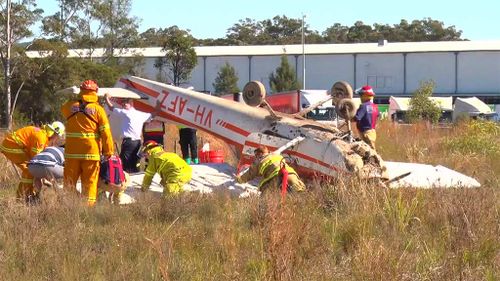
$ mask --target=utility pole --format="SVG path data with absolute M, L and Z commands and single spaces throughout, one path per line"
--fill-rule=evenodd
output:
M 303 67 L 303 78 L 302 89 L 306 89 L 306 67 L 305 50 L 305 42 L 304 27 L 304 23 L 306 15 L 304 14 L 302 14 L 302 49 Z

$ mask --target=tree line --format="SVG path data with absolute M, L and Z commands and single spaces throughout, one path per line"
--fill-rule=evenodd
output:
M 3 66 L 0 75 L 2 119 L 3 126 L 11 129 L 13 116 L 33 122 L 46 122 L 59 117 L 59 106 L 66 97 L 55 96 L 55 91 L 89 78 L 96 79 L 101 86 L 112 86 L 121 74 L 140 74 L 142 59 L 139 55 L 128 59 L 119 58 L 120 52 L 128 48 L 162 46 L 165 56 L 154 62 L 158 72 L 158 80 L 179 85 L 189 80 L 192 69 L 196 66 L 196 55 L 193 46 L 300 44 L 303 32 L 307 44 L 376 42 L 380 39 L 386 39 L 392 42 L 462 40 L 461 32 L 453 26 L 447 26 L 442 22 L 429 18 L 411 21 L 402 20 L 397 24 L 378 24 L 368 25 L 358 20 L 351 27 L 336 23 L 321 32 L 312 30 L 306 23 L 302 31 L 302 19 L 278 15 L 272 18 L 259 21 L 248 18 L 240 20 L 228 28 L 225 37 L 213 39 L 194 38 L 188 30 L 183 30 L 175 26 L 148 29 L 142 33 L 138 30 L 140 19 L 130 14 L 132 0 L 57 0 L 59 10 L 53 14 L 45 16 L 35 0 L 0 0 L 0 58 Z M 288 87 L 300 87 L 298 81 L 288 81 L 295 77 L 293 69 L 283 60 L 275 73 L 270 74 L 271 88 L 275 90 L 284 90 Z M 214 86 L 218 93 L 233 92 L 237 90 L 237 75 L 232 65 L 226 64 L 221 67 Z M 68 49 L 87 49 L 82 59 L 68 57 Z M 40 51 L 41 58 L 28 58 L 26 51 Z M 95 59 L 94 51 L 99 48 L 106 50 L 104 56 Z M 42 26 L 39 32 L 32 31 L 35 25 Z

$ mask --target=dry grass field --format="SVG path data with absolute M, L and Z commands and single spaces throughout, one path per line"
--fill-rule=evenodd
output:
M 210 195 L 186 194 L 179 197 L 162 200 L 147 194 L 136 204 L 118 207 L 103 203 L 88 209 L 79 199 L 67 194 L 48 191 L 41 205 L 30 207 L 17 203 L 14 198 L 16 175 L 2 156 L 0 163 L 0 216 L 0 280 L 500 280 L 500 126 L 491 123 L 471 122 L 448 128 L 429 128 L 424 125 L 400 126 L 382 122 L 379 128 L 378 149 L 383 158 L 389 160 L 441 164 L 477 178 L 484 186 L 474 189 L 386 189 L 353 179 L 342 179 L 329 183 L 308 182 L 310 191 L 300 196 L 290 196 L 283 204 L 277 196 L 259 198 L 235 199 L 224 193 Z M 225 148 L 222 143 L 200 134 L 216 148 Z M 173 149 L 176 129 L 169 127 L 171 146 L 166 149 Z

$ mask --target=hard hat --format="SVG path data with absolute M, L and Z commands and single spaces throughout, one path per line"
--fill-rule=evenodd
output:
M 46 127 L 47 128 L 51 131 L 49 133 L 49 137 L 50 137 L 54 134 L 60 136 L 64 135 L 66 128 L 65 128 L 63 123 L 58 121 L 55 121 L 50 124 L 47 124 Z
M 149 140 L 147 141 L 143 144 L 143 148 L 141 150 L 142 153 L 146 152 L 155 147 L 161 146 L 160 144 L 153 140 Z
M 367 85 L 364 86 L 356 91 L 359 95 L 375 96 L 375 94 L 371 86 Z
M 80 89 L 83 90 L 87 90 L 96 91 L 98 90 L 98 86 L 96 82 L 93 80 L 86 80 L 80 85 Z

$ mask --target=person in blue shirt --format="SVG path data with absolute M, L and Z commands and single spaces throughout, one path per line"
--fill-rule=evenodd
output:
M 357 91 L 360 94 L 361 104 L 356 113 L 353 119 L 356 123 L 358 130 L 359 130 L 361 139 L 368 144 L 369 144 L 372 149 L 375 149 L 376 135 L 376 126 L 377 120 L 380 114 L 377 105 L 373 101 L 375 94 L 371 86 L 366 85 Z

